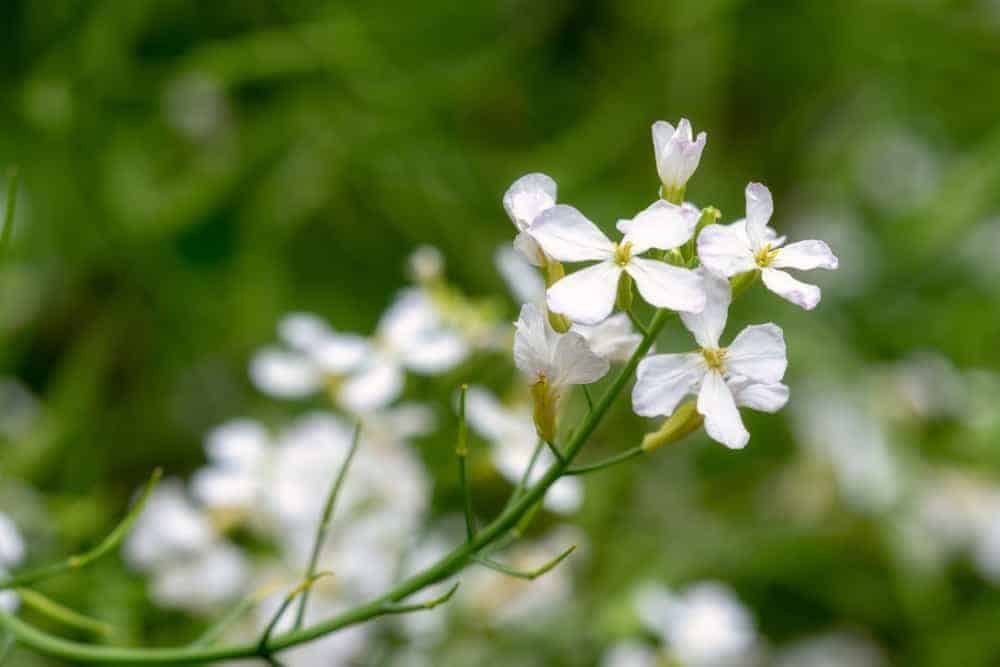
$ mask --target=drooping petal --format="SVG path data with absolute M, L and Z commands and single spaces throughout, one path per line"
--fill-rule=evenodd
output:
M 255 354 L 250 363 L 250 376 L 253 383 L 259 390 L 278 398 L 300 398 L 311 394 L 318 390 L 322 380 L 320 372 L 311 361 L 299 354 L 276 348 L 268 347 Z
M 637 367 L 637 379 L 632 392 L 633 410 L 640 416 L 650 417 L 671 415 L 685 396 L 696 392 L 707 368 L 703 356 L 697 353 L 686 354 L 663 354 L 650 356 L 642 360 Z
M 404 383 L 403 373 L 398 364 L 384 357 L 377 357 L 368 366 L 343 384 L 338 393 L 338 399 L 345 408 L 356 413 L 366 413 L 385 406 L 392 402 L 402 390 Z
M 515 238 L 513 246 L 528 262 L 534 266 L 542 266 L 544 262 L 542 249 L 531 235 L 527 232 L 519 232 Z
M 755 252 L 759 251 L 767 240 L 766 228 L 773 213 L 773 200 L 769 189 L 761 183 L 749 183 L 745 190 L 746 208 L 746 231 Z
M 508 215 L 520 231 L 524 231 L 530 226 L 541 212 L 555 205 L 557 193 L 557 186 L 555 181 L 547 175 L 542 173 L 531 173 L 517 179 L 508 189 L 503 197 L 503 205 Z
M 571 206 L 565 205 L 557 205 L 543 212 L 532 225 L 529 231 L 547 255 L 557 260 L 570 262 L 611 259 L 614 254 L 614 245 L 596 225 Z
M 464 340 L 456 334 L 448 331 L 438 331 L 416 338 L 401 351 L 404 365 L 414 372 L 427 375 L 433 375 L 446 372 L 462 361 L 468 354 L 468 346 Z
M 698 209 L 688 204 L 676 205 L 663 200 L 658 200 L 641 212 L 628 224 L 619 223 L 619 229 L 627 229 L 622 243 L 632 242 L 632 254 L 640 254 L 651 248 L 667 250 L 679 247 L 687 242 L 692 236 L 700 215 Z
M 708 349 L 718 349 L 720 338 L 725 328 L 728 311 L 731 301 L 731 289 L 729 281 L 702 267 L 696 271 L 702 276 L 706 299 L 705 308 L 699 313 L 681 313 L 681 318 L 685 326 L 694 336 L 700 347 Z
M 773 323 L 748 326 L 741 331 L 729 346 L 725 356 L 725 366 L 728 372 L 745 377 L 756 382 L 775 383 L 781 380 L 787 367 L 786 347 L 781 328 Z
M 697 400 L 697 411 L 705 417 L 705 430 L 711 438 L 731 449 L 739 449 L 745 447 L 749 440 L 749 434 L 742 421 L 732 393 L 719 372 L 710 371 L 705 374 Z
M 539 307 L 532 303 L 522 305 L 518 320 L 515 324 L 515 330 L 513 353 L 516 365 L 532 382 L 536 380 L 539 373 L 548 373 L 551 359 L 547 332 L 548 326 L 547 319 Z
M 505 244 L 499 247 L 494 254 L 494 262 L 511 293 L 518 303 L 540 303 L 544 297 L 545 291 L 544 281 L 538 271 L 517 251 Z M 534 245 L 535 241 L 528 236 L 527 237 Z
M 789 386 L 779 383 L 768 384 L 755 382 L 745 378 L 734 378 L 728 382 L 738 406 L 750 408 L 761 412 L 774 413 L 780 410 L 786 405 L 789 398 Z
M 617 292 L 617 286 L 622 270 L 620 266 L 609 260 L 567 275 L 552 285 L 547 292 L 547 302 L 550 310 L 564 315 L 573 321 L 585 324 L 597 324 L 609 316 L 613 309 Z
M 765 268 L 762 272 L 762 278 L 766 287 L 776 294 L 796 305 L 808 310 L 813 309 L 821 300 L 821 290 L 817 286 L 799 281 L 786 272 L 771 268 Z
M 633 257 L 626 266 L 625 270 L 632 276 L 638 289 L 644 300 L 654 306 L 684 312 L 701 312 L 707 303 L 702 277 L 696 272 L 689 269 L 673 266 L 661 261 Z
M 727 278 L 756 268 L 754 254 L 742 225 L 735 223 L 731 225 L 708 225 L 699 233 L 697 243 L 697 252 L 703 266 L 715 273 Z
M 556 344 L 553 356 L 553 374 L 552 383 L 557 386 L 588 384 L 595 382 L 606 374 L 610 367 L 607 360 L 597 355 L 592 351 L 583 337 L 571 331 L 560 336 Z
M 775 268 L 787 268 L 803 270 L 810 270 L 819 268 L 833 270 L 838 268 L 839 261 L 830 248 L 825 242 L 818 240 L 807 240 L 793 243 L 783 247 L 778 251 L 771 264 Z

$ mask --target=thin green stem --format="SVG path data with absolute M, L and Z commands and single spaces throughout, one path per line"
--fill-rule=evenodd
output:
M 581 465 L 567 469 L 564 474 L 569 475 L 581 475 L 601 470 L 631 459 L 644 453 L 642 446 L 638 446 L 594 463 Z
M 584 395 L 586 399 L 588 407 L 588 412 L 593 412 L 594 408 L 594 401 L 592 395 L 590 391 L 589 386 L 583 385 L 582 387 Z
M 639 362 L 647 353 L 658 335 L 674 313 L 663 310 L 656 313 L 649 326 L 648 331 L 632 356 L 597 403 L 593 412 L 587 416 L 568 444 L 564 461 L 556 461 L 546 471 L 541 478 L 491 522 L 482 528 L 471 542 L 464 542 L 428 568 L 404 580 L 382 596 L 314 625 L 275 636 L 266 648 L 272 653 L 311 641 L 346 627 L 365 622 L 388 613 L 402 613 L 398 603 L 414 593 L 454 575 L 468 564 L 480 552 L 504 537 L 544 496 L 546 492 L 563 474 L 597 428 L 634 373 Z M 13 632 L 19 642 L 39 653 L 77 663 L 187 664 L 246 658 L 259 657 L 257 642 L 243 643 L 216 647 L 132 648 L 93 646 L 55 637 L 26 624 L 16 617 L 0 612 L 0 624 Z
M 450 600 L 457 590 L 459 586 L 459 582 L 455 582 L 443 595 L 424 602 L 407 604 L 385 603 L 382 607 L 381 614 L 402 614 L 416 611 L 429 610 L 441 605 Z
M 533 580 L 552 570 L 570 555 L 576 549 L 577 545 L 572 545 L 550 561 L 533 570 L 525 571 L 518 570 L 510 567 L 486 557 L 473 557 L 474 561 L 484 566 L 512 577 Z
M 460 389 L 460 394 L 458 410 L 458 429 L 456 449 L 460 485 L 463 496 L 463 509 L 466 528 L 466 536 L 467 542 L 471 542 L 475 535 L 476 530 L 471 497 L 471 492 L 469 488 L 467 472 L 468 436 L 466 413 L 466 398 L 468 386 L 463 384 Z
M 158 468 L 154 472 L 138 500 L 122 522 L 95 547 L 89 551 L 68 558 L 62 561 L 25 572 L 0 580 L 0 590 L 25 587 L 40 581 L 71 571 L 81 569 L 117 548 L 128 533 L 141 513 L 150 495 L 162 476 L 162 470 Z
M 190 646 L 201 647 L 212 645 L 217 639 L 221 637 L 226 630 L 238 621 L 258 603 L 262 596 L 259 591 L 247 596 L 240 601 L 218 621 L 206 629 Z
M 327 537 L 333 514 L 334 508 L 352 461 L 360 443 L 361 425 L 360 420 L 355 427 L 350 447 L 340 468 L 326 500 L 317 530 L 305 575 L 306 588 L 302 592 L 302 597 L 296 613 L 293 629 L 298 630 L 303 623 L 310 594 L 311 584 L 315 581 L 319 558 Z
M 315 581 L 325 576 L 329 576 L 333 573 L 327 572 L 322 572 L 310 575 L 284 597 L 276 612 L 273 615 L 257 643 L 257 655 L 262 657 L 269 658 L 272 652 L 268 645 L 275 628 L 284 614 L 292 603 L 298 596 L 306 594 L 311 588 Z
M 17 592 L 24 606 L 52 620 L 72 628 L 84 631 L 93 635 L 106 638 L 112 636 L 115 632 L 114 627 L 107 623 L 84 615 L 48 598 L 40 593 L 29 589 L 18 589 Z

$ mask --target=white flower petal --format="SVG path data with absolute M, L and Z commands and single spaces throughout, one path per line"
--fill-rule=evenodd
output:
M 258 493 L 261 487 L 256 476 L 251 474 L 246 470 L 218 468 L 204 468 L 195 472 L 190 483 L 193 497 L 209 508 L 233 508 L 251 510 L 258 499 Z
M 690 312 L 701 312 L 707 303 L 702 277 L 696 272 L 689 269 L 673 266 L 661 261 L 633 257 L 626 266 L 625 270 L 632 276 L 639 291 L 645 301 L 659 308 L 667 308 L 675 311 Z
M 531 173 L 517 179 L 506 192 L 503 197 L 503 206 L 511 220 L 522 231 L 528 228 L 541 212 L 555 205 L 557 193 L 557 186 L 555 181 L 547 175 L 542 173 Z
M 826 243 L 819 240 L 807 240 L 790 244 L 779 249 L 771 264 L 775 268 L 789 268 L 803 270 L 810 270 L 819 268 L 833 270 L 838 268 L 838 259 Z
M 708 349 L 718 349 L 720 338 L 725 328 L 728 311 L 731 301 L 731 289 L 729 281 L 716 275 L 702 267 L 697 272 L 701 275 L 706 296 L 706 306 L 700 313 L 681 313 L 680 316 L 685 326 L 694 336 L 700 347 Z
M 767 225 L 773 213 L 773 202 L 771 193 L 767 187 L 759 183 L 749 183 L 745 190 L 746 208 L 746 231 L 754 250 L 758 252 L 767 240 Z
M 531 235 L 527 232 L 519 232 L 515 238 L 513 246 L 531 265 L 541 267 L 544 263 L 544 255 L 542 249 Z
M 560 386 L 587 384 L 595 382 L 609 372 L 609 362 L 595 354 L 587 344 L 586 340 L 578 334 L 573 332 L 569 332 L 560 336 L 556 343 L 553 358 L 553 368 L 554 376 L 551 380 L 553 385 Z
M 324 319 L 312 313 L 299 312 L 287 315 L 279 322 L 278 329 L 280 338 L 292 348 L 301 351 L 306 352 L 333 332 Z
M 511 293 L 518 303 L 541 302 L 544 297 L 545 291 L 544 281 L 538 270 L 518 252 L 508 245 L 501 245 L 494 254 L 494 261 L 497 268 Z M 527 237 L 534 244 L 534 240 Z
M 394 346 L 403 347 L 411 340 L 439 326 L 438 314 L 431 301 L 423 290 L 416 288 L 408 288 L 400 291 L 396 298 L 382 316 L 377 327 L 378 336 L 384 339 Z
M 728 348 L 725 357 L 725 368 L 730 372 L 758 382 L 775 383 L 781 380 L 787 367 L 786 347 L 781 328 L 772 323 L 748 326 L 741 331 Z
M 0 569 L 12 567 L 17 565 L 21 562 L 25 555 L 26 548 L 23 540 L 16 526 L 12 520 L 0 511 Z
M 550 338 L 554 338 L 554 333 L 549 329 L 546 316 L 539 307 L 531 302 L 522 306 L 515 328 L 513 351 L 516 366 L 534 383 L 539 373 L 549 373 L 551 359 L 550 344 Z
M 707 140 L 706 132 L 700 132 L 695 140 L 689 120 L 682 118 L 675 129 L 670 123 L 658 121 L 652 125 L 652 133 L 657 170 L 661 181 L 666 187 L 679 188 L 685 186 L 698 165 Z
M 628 230 L 622 242 L 632 242 L 632 254 L 640 254 L 651 248 L 667 250 L 679 247 L 687 242 L 692 236 L 701 213 L 691 205 L 675 205 L 664 200 L 658 200 L 641 212 L 628 224 L 619 224 L 619 230 L 623 227 Z
M 765 268 L 762 272 L 762 278 L 766 287 L 776 294 L 796 305 L 808 310 L 812 309 L 820 302 L 821 292 L 819 287 L 799 281 L 786 272 L 771 268 Z
M 755 263 L 754 254 L 742 224 L 735 223 L 731 225 L 708 225 L 699 233 L 697 241 L 697 252 L 702 265 L 711 271 L 726 278 L 757 268 Z
M 402 391 L 405 379 L 399 365 L 386 358 L 376 358 L 371 364 L 343 384 L 338 394 L 339 400 L 344 407 L 355 413 L 365 413 L 381 408 L 392 402 Z
M 637 378 L 632 394 L 633 407 L 636 414 L 646 417 L 665 416 L 672 415 L 680 401 L 687 395 L 695 393 L 706 371 L 706 364 L 701 354 L 695 353 L 686 354 L 661 354 L 647 357 L 640 362 L 637 368 Z
M 582 505 L 584 494 L 582 480 L 575 477 L 563 477 L 555 482 L 546 493 L 544 499 L 544 506 L 549 510 L 563 515 L 575 513 Z
M 629 317 L 624 313 L 618 313 L 595 325 L 574 324 L 571 329 L 585 338 L 589 346 L 597 355 L 610 361 L 625 361 L 629 359 L 642 340 L 642 336 L 634 331 Z
M 600 229 L 573 207 L 566 205 L 557 205 L 543 212 L 531 226 L 530 233 L 548 255 L 556 260 L 569 262 L 611 259 L 614 254 L 614 245 Z
M 467 389 L 466 400 L 466 415 L 468 422 L 472 429 L 485 439 L 502 444 L 505 435 L 510 432 L 512 421 L 508 412 L 492 393 L 482 387 L 472 386 Z
M 460 336 L 450 332 L 439 331 L 416 339 L 402 351 L 404 364 L 411 370 L 417 373 L 429 375 L 441 374 L 451 369 L 463 360 L 468 355 L 468 346 Z
M 265 427 L 254 419 L 242 418 L 228 421 L 212 429 L 207 436 L 205 447 L 207 455 L 213 462 L 233 467 L 251 467 L 256 465 L 262 458 L 270 445 L 270 437 Z
M 547 306 L 553 311 L 564 315 L 573 321 L 585 324 L 596 324 L 608 317 L 613 310 L 617 292 L 617 287 L 622 271 L 621 267 L 609 260 L 569 274 L 558 281 L 547 290 Z
M 250 376 L 253 383 L 258 389 L 268 394 L 281 398 L 298 398 L 310 395 L 319 389 L 322 379 L 321 373 L 309 360 L 299 354 L 277 348 L 268 347 L 255 354 L 250 364 Z
M 310 353 L 313 360 L 321 369 L 330 374 L 339 375 L 349 372 L 358 367 L 371 353 L 370 345 L 363 337 L 351 334 L 335 334 L 327 336 L 315 344 Z
M 774 413 L 780 410 L 786 405 L 789 398 L 789 387 L 780 383 L 766 384 L 760 383 L 744 378 L 734 378 L 728 382 L 738 406 L 750 408 L 761 412 Z
M 12 591 L 8 591 L 0 591 L 0 611 L 9 614 L 15 614 L 20 605 L 20 599 L 18 595 Z M 0 578 L 6 577 L 6 572 L 0 567 Z
M 732 393 L 719 372 L 710 371 L 705 374 L 697 400 L 697 411 L 705 417 L 705 430 L 711 438 L 731 449 L 737 449 L 745 447 L 749 440 L 749 434 L 744 426 Z

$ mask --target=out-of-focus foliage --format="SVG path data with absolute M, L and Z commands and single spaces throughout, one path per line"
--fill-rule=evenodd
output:
M 246 364 L 287 311 L 314 311 L 342 330 L 369 332 L 405 278 L 405 258 L 421 243 L 442 249 L 450 281 L 474 296 L 495 298 L 511 321 L 517 312 L 492 262 L 495 248 L 513 237 L 499 199 L 514 177 L 543 170 L 559 181 L 560 195 L 606 227 L 648 205 L 658 187 L 648 129 L 653 120 L 689 117 L 710 139 L 687 199 L 720 208 L 726 221 L 742 216 L 742 189 L 749 180 L 766 181 L 776 196 L 775 226 L 797 238 L 826 238 L 841 257 L 840 272 L 822 277 L 824 303 L 809 315 L 758 290 L 735 306 L 729 331 L 760 320 L 781 322 L 789 342 L 791 403 L 779 416 L 747 415 L 753 440 L 745 451 L 729 452 L 702 436 L 587 479 L 583 509 L 568 518 L 541 517 L 538 535 L 564 519 L 585 533 L 588 547 L 572 570 L 572 591 L 543 632 L 467 619 L 435 649 L 440 664 L 593 665 L 623 639 L 653 644 L 634 599 L 653 583 L 679 591 L 700 580 L 722 580 L 751 613 L 763 660 L 792 665 L 805 638 L 847 636 L 877 645 L 894 665 L 995 665 L 1000 658 L 1000 526 L 989 520 L 1000 504 L 1000 269 L 1000 4 L 995 0 L 683 1 L 335 3 L 279 0 L 40 2 L 10 0 L 0 10 L 0 166 L 18 165 L 22 187 L 13 242 L 0 268 L 0 362 L 6 379 L 0 387 L 0 507 L 22 529 L 33 564 L 91 545 L 120 516 L 131 494 L 157 465 L 180 478 L 206 463 L 202 439 L 210 428 L 239 415 L 281 426 L 290 408 L 252 389 Z M 114 625 L 122 642 L 179 643 L 196 636 L 206 619 L 158 609 L 148 601 L 144 580 L 111 557 L 84 572 L 45 583 L 46 594 Z M 459 510 L 448 407 L 455 385 L 465 381 L 505 388 L 487 361 L 433 380 L 410 379 L 405 395 L 435 404 L 445 428 L 415 444 L 434 481 L 433 515 Z M 631 415 L 624 400 L 584 455 L 612 454 L 636 443 L 648 425 Z M 477 510 L 495 513 L 509 488 L 486 463 L 484 439 L 473 441 Z M 404 664 L 382 650 L 362 664 Z M 659 347 L 690 344 L 677 327 Z M 17 651 L 14 665 L 51 664 Z

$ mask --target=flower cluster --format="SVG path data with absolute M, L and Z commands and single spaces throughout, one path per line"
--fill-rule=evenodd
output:
M 838 259 L 823 241 L 803 241 L 789 244 L 768 225 L 774 209 L 770 190 L 756 182 L 746 187 L 746 217 L 727 225 L 715 224 L 718 212 L 710 207 L 703 210 L 683 200 L 688 180 L 698 166 L 707 138 L 703 131 L 695 139 L 689 122 L 684 118 L 676 127 L 662 121 L 653 124 L 653 144 L 662 197 L 631 219 L 616 222 L 621 238 L 615 242 L 574 207 L 556 203 L 556 183 L 545 174 L 530 174 L 517 180 L 504 195 L 504 207 L 518 231 L 514 246 L 545 275 L 547 317 L 533 303 L 523 306 L 513 349 L 518 367 L 529 377 L 535 402 L 535 421 L 539 436 L 551 443 L 555 437 L 557 405 L 569 385 L 594 383 L 608 371 L 607 358 L 592 347 L 579 327 L 593 327 L 635 316 L 633 289 L 652 307 L 677 312 L 699 347 L 688 354 L 654 354 L 639 362 L 633 396 L 634 411 L 641 416 L 683 418 L 685 425 L 668 422 L 671 434 L 686 433 L 703 423 L 709 436 L 730 448 L 743 448 L 750 438 L 739 413 L 740 406 L 773 413 L 788 401 L 788 388 L 781 383 L 787 364 L 783 330 L 773 323 L 745 327 L 728 346 L 720 345 L 734 291 L 744 289 L 759 275 L 768 289 L 800 307 L 811 310 L 820 301 L 820 289 L 793 277 L 784 270 L 837 269 Z M 595 262 L 568 274 L 562 263 Z M 508 259 L 504 275 L 517 276 Z M 696 396 L 694 403 L 679 406 L 688 395 Z M 519 285 L 529 282 L 518 276 Z

